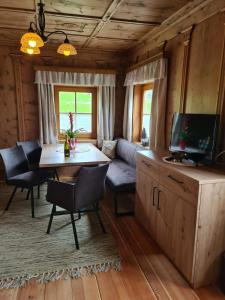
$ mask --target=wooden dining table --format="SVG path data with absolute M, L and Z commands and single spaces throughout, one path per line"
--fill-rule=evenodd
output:
M 104 153 L 100 151 L 97 147 L 90 143 L 78 143 L 75 149 L 70 151 L 70 157 L 64 157 L 64 144 L 47 144 L 43 145 L 42 152 L 39 165 L 40 168 L 55 168 L 69 166 L 75 166 L 96 165 L 110 163 L 111 161 Z

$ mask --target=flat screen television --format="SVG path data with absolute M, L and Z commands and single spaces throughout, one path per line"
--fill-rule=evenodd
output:
M 214 158 L 216 144 L 217 134 L 219 122 L 219 115 L 207 114 L 186 114 L 174 113 L 173 120 L 171 136 L 171 141 L 169 149 L 172 153 L 182 152 L 187 154 L 188 158 L 198 161 L 213 162 Z

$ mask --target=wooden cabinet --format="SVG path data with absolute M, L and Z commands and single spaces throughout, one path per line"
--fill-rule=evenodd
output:
M 165 253 L 190 283 L 195 288 L 216 282 L 219 276 L 220 262 L 221 255 L 225 249 L 225 174 L 214 169 L 186 167 L 178 167 L 163 162 L 159 154 L 149 151 L 140 151 L 137 156 L 137 188 L 135 210 L 136 217 L 162 249 Z

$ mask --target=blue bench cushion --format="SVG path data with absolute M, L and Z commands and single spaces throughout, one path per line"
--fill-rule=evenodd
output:
M 136 176 L 136 169 L 120 159 L 114 159 L 110 165 L 107 174 L 106 180 L 109 185 L 110 185 L 111 189 L 115 191 L 130 192 L 134 192 L 135 190 Z

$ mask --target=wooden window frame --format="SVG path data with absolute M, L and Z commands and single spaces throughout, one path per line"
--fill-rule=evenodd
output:
M 133 116 L 133 137 L 132 137 L 134 142 L 140 142 L 141 140 L 142 131 L 143 115 L 143 101 L 144 93 L 146 90 L 153 89 L 154 87 L 154 82 L 150 82 L 150 83 L 139 85 L 135 85 L 134 90 L 134 97 Z
M 92 131 L 91 133 L 87 132 L 89 133 L 82 132 L 77 135 L 77 138 L 90 139 L 96 139 L 97 137 L 97 90 L 98 92 L 97 87 L 89 87 L 81 86 L 83 87 L 77 86 L 67 86 L 58 85 L 54 86 L 54 93 L 55 105 L 56 119 L 58 138 L 60 140 L 64 139 L 64 135 L 60 133 L 60 120 L 59 115 L 60 117 L 59 108 L 59 93 L 60 91 L 71 92 L 83 92 L 92 93 Z

